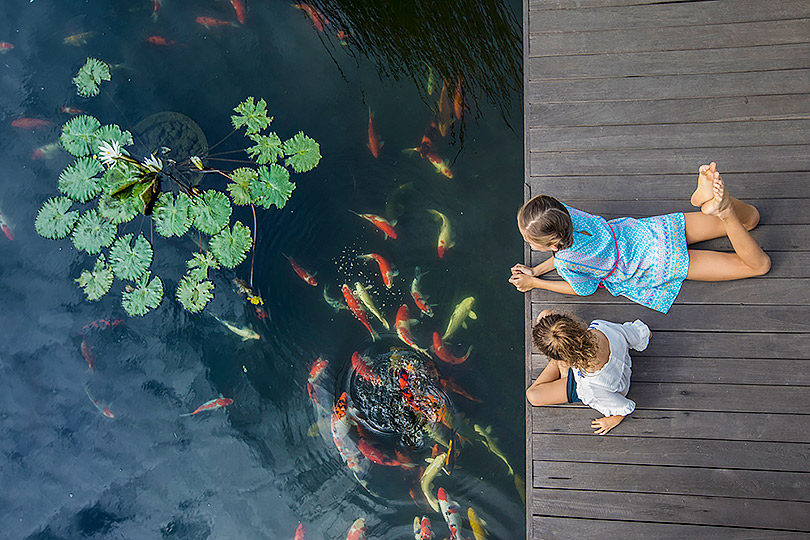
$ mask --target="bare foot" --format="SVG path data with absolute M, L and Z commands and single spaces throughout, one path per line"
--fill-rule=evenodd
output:
M 697 182 L 697 187 L 690 199 L 691 204 L 696 207 L 700 207 L 705 203 L 709 201 L 713 198 L 713 190 L 712 185 L 713 179 L 713 175 L 716 171 L 716 162 L 712 162 L 708 165 L 702 165 L 699 170 L 699 174 Z
M 715 171 L 709 176 L 713 178 L 712 185 L 712 198 L 706 202 L 701 207 L 701 212 L 705 214 L 714 216 L 723 219 L 728 213 L 733 212 L 733 208 L 731 204 L 731 198 L 719 173 Z

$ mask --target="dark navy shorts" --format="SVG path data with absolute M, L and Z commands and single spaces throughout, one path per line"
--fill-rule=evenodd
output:
M 568 403 L 581 403 L 581 400 L 578 396 L 576 390 L 576 381 L 574 375 L 569 370 L 569 374 L 567 378 L 567 397 Z

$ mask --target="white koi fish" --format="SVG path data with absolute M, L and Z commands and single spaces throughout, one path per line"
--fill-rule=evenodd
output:
M 475 301 L 475 297 L 467 297 L 456 306 L 448 324 L 446 331 L 441 339 L 445 341 L 457 331 L 459 327 L 467 328 L 466 323 L 466 319 L 468 318 L 475 320 L 477 319 L 477 315 L 472 311 L 472 307 Z
M 380 312 L 374 303 L 368 291 L 360 282 L 356 282 L 355 287 L 354 294 L 375 317 L 382 323 L 386 330 L 390 330 L 390 325 Z
M 215 315 L 212 315 L 214 318 L 229 330 L 235 334 L 241 337 L 243 341 L 254 339 L 258 340 L 262 337 L 251 328 L 247 327 L 238 327 L 226 321 L 221 319 Z
M 438 257 L 443 258 L 447 250 L 454 247 L 453 232 L 450 222 L 446 215 L 434 209 L 429 209 L 427 210 L 442 222 L 437 244 Z

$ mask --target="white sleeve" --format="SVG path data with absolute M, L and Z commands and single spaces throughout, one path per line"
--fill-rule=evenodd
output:
M 636 403 L 619 393 L 610 391 L 603 388 L 592 387 L 592 400 L 586 404 L 599 412 L 605 416 L 610 416 L 617 415 L 626 416 L 635 411 Z
M 621 326 L 617 325 L 615 327 L 624 337 L 630 347 L 638 351 L 642 351 L 647 348 L 651 334 L 649 327 L 644 323 L 638 319 L 633 322 L 624 322 Z

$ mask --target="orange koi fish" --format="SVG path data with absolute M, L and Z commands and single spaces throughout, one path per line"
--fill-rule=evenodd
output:
M 81 352 L 88 365 L 88 369 L 92 372 L 94 369 L 94 364 L 95 358 L 93 354 L 92 350 L 85 340 L 83 338 L 80 347 Z
M 374 158 L 378 158 L 381 149 L 385 142 L 381 142 L 374 128 L 373 123 L 374 114 L 369 107 L 368 134 L 368 146 Z
M 87 114 L 86 111 L 79 109 L 67 106 L 61 106 L 60 111 L 64 113 L 73 115 L 82 114 Z
M 24 117 L 16 119 L 11 122 L 11 126 L 13 127 L 25 129 L 35 129 L 40 127 L 51 126 L 57 125 L 47 120 L 36 118 L 28 118 Z
M 300 3 L 293 6 L 306 14 L 317 31 L 322 32 L 324 31 L 324 26 L 330 23 L 319 11 L 305 3 Z
M 86 394 L 98 411 L 104 416 L 111 419 L 115 419 L 115 415 L 112 412 L 107 405 L 96 399 L 92 396 L 87 385 L 84 385 L 84 389 Z
M 225 407 L 234 403 L 232 399 L 221 397 L 210 400 L 207 402 L 200 406 L 192 412 L 179 415 L 182 417 L 195 415 L 201 412 L 205 411 L 214 410 L 220 408 Z
M 435 168 L 437 173 L 441 174 L 451 179 L 453 178 L 453 174 L 446 160 L 444 160 L 439 156 L 435 153 L 429 152 L 426 157 L 428 160 Z
M 426 299 L 418 289 L 420 279 L 423 274 L 420 271 L 419 267 L 415 267 L 415 275 L 410 288 L 411 295 L 417 307 L 420 309 L 421 313 L 429 317 L 433 317 L 434 313 L 433 313 L 431 305 L 426 302 Z
M 374 342 L 379 337 L 375 330 L 370 325 L 365 310 L 360 306 L 358 301 L 347 284 L 343 284 L 342 289 L 345 301 L 354 315 L 366 328 L 370 333 Z
M 235 11 L 237 19 L 240 24 L 245 24 L 245 12 L 246 14 L 245 6 L 242 0 L 231 0 L 231 3 Z
M 256 316 L 259 320 L 267 319 L 270 317 L 269 316 L 268 312 L 264 309 L 258 306 L 254 306 L 254 308 Z
M 462 84 L 462 80 L 460 77 L 457 82 L 456 90 L 455 91 L 453 104 L 455 117 L 457 120 L 461 120 L 463 112 L 465 108 L 463 97 Z
M 347 535 L 346 540 L 366 540 L 366 533 L 365 520 L 362 518 L 358 518 L 352 525 Z
M 151 44 L 158 46 L 162 46 L 167 47 L 177 45 L 177 42 L 168 39 L 162 36 L 156 35 L 152 35 L 147 37 L 146 41 Z
M 368 364 L 365 358 L 362 357 L 359 353 L 355 351 L 352 356 L 351 360 L 352 368 L 357 375 L 362 379 L 375 385 L 380 385 L 382 382 L 380 378 L 371 368 Z
M 478 403 L 482 403 L 482 400 L 474 397 L 462 386 L 458 383 L 451 377 L 447 379 L 441 379 L 440 382 L 445 389 L 455 393 L 470 400 Z
M 0 54 L 4 54 L 14 49 L 15 47 L 13 44 L 5 42 L 0 42 Z
M 309 272 L 303 268 L 292 258 L 290 256 L 284 255 L 288 260 L 297 275 L 308 284 L 312 286 L 316 286 L 319 284 L 315 278 L 315 274 Z
M 10 226 L 3 216 L 2 212 L 0 212 L 0 228 L 8 239 L 12 241 L 15 240 Z
M 391 264 L 386 259 L 380 255 L 375 253 L 358 255 L 357 258 L 376 261 L 378 265 L 386 288 L 391 289 L 393 282 L 393 277 L 400 275 L 398 271 L 392 268 Z
M 314 362 L 310 370 L 307 385 L 307 390 L 310 400 L 316 405 L 320 405 L 315 391 L 319 381 L 323 376 L 328 365 L 328 361 L 324 360 L 319 357 Z
M 396 459 L 392 459 L 386 456 L 377 448 L 365 440 L 361 438 L 358 443 L 358 449 L 364 456 L 372 462 L 379 465 L 386 466 L 399 467 L 404 465 Z
M 209 17 L 200 16 L 195 19 L 195 22 L 203 26 L 207 29 L 222 26 L 229 26 L 238 27 L 239 25 L 237 22 L 221 20 Z
M 447 363 L 455 365 L 461 364 L 467 360 L 472 350 L 472 346 L 469 347 L 466 354 L 462 357 L 455 357 L 444 345 L 438 332 L 433 332 L 433 350 L 438 358 Z
M 99 319 L 91 322 L 83 326 L 83 331 L 92 328 L 97 329 L 101 328 L 114 327 L 120 325 L 125 321 L 121 319 L 112 320 L 112 321 L 104 319 Z
M 404 303 L 398 310 L 396 318 L 395 326 L 398 337 L 405 343 L 415 350 L 429 356 L 427 351 L 417 346 L 412 336 L 410 328 L 410 320 L 408 306 Z
M 352 213 L 368 221 L 384 233 L 387 240 L 389 238 L 396 239 L 397 235 L 394 229 L 397 223 L 397 220 L 389 221 L 378 215 L 372 214 L 362 214 L 349 210 Z
M 294 540 L 304 540 L 306 532 L 305 527 L 300 522 L 295 531 L 295 533 Z

